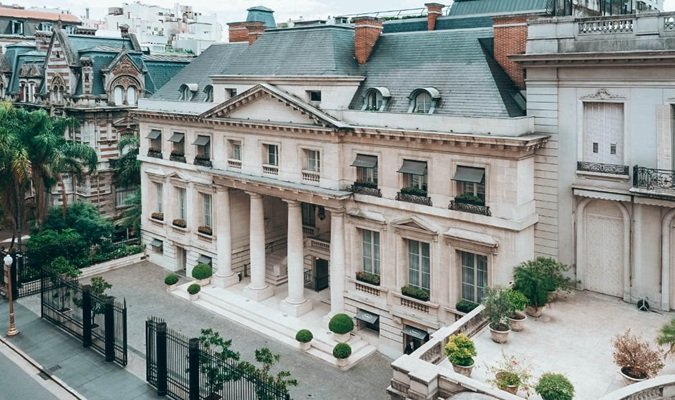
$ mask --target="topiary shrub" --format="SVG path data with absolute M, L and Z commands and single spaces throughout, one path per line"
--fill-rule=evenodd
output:
M 164 281 L 166 285 L 172 285 L 176 284 L 179 280 L 179 276 L 178 275 L 174 273 L 171 273 L 166 276 Z
M 339 343 L 334 347 L 333 352 L 333 356 L 338 359 L 344 359 L 348 358 L 351 354 L 352 350 L 350 345 L 346 343 Z
M 212 268 L 209 264 L 198 263 L 192 270 L 192 277 L 198 280 L 207 279 L 211 277 L 212 275 Z
M 574 396 L 575 391 L 573 386 L 569 380 L 564 375 L 555 373 L 544 373 L 535 388 L 535 391 L 540 394 L 543 400 L 572 400 Z
M 304 329 L 300 329 L 296 334 L 295 338 L 298 342 L 303 343 L 309 343 L 313 339 L 313 335 L 310 330 Z
M 334 333 L 339 334 L 346 334 L 351 332 L 354 328 L 354 324 L 352 318 L 347 315 L 343 313 L 339 313 L 332 317 L 329 323 L 329 330 Z
M 197 284 L 192 284 L 187 288 L 187 292 L 191 295 L 194 295 L 200 292 L 201 288 L 201 286 Z

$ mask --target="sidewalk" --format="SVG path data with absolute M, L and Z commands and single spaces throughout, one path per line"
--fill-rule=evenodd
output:
M 82 347 L 82 342 L 66 334 L 25 307 L 15 302 L 14 306 L 17 330 L 21 333 L 13 337 L 3 337 L 3 341 L 25 353 L 40 364 L 44 371 L 59 378 L 70 387 L 86 398 L 93 400 L 144 399 L 158 398 L 155 391 L 145 382 L 118 365 L 105 362 L 104 357 L 93 350 Z M 7 328 L 9 319 L 8 302 L 3 299 L 0 303 L 0 329 L 3 335 Z

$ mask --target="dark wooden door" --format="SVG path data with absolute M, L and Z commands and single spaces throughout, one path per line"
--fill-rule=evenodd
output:
M 320 291 L 328 287 L 329 287 L 329 265 L 327 260 L 321 259 L 316 259 L 315 264 L 315 280 L 314 291 Z

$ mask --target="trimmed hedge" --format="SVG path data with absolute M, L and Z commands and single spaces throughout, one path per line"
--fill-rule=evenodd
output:
M 414 298 L 421 301 L 429 301 L 430 296 L 428 291 L 424 289 L 416 287 L 410 286 L 406 286 L 401 288 L 401 293 L 406 296 Z
M 195 283 L 196 284 L 191 284 L 187 289 L 187 291 L 190 295 L 194 295 L 200 292 L 201 288 L 201 286 L 200 285 Z
M 544 373 L 535 388 L 535 391 L 540 394 L 543 400 L 573 400 L 575 391 L 574 387 L 568 379 L 564 375 L 555 373 Z
M 172 285 L 176 284 L 179 280 L 179 276 L 178 275 L 174 273 L 171 273 L 166 276 L 164 281 L 166 285 Z
M 468 313 L 474 310 L 479 304 L 473 302 L 465 299 L 459 301 L 456 305 L 456 310 L 464 313 Z
M 333 356 L 338 359 L 344 359 L 348 358 L 351 354 L 352 350 L 350 345 L 346 343 L 338 343 L 333 349 Z
M 191 275 L 192 273 L 192 277 L 199 280 L 206 279 L 210 278 L 212 275 L 212 267 L 209 265 L 201 263 L 198 263 L 192 270 Z
M 346 334 L 351 332 L 354 328 L 354 324 L 352 318 L 347 315 L 348 314 L 340 313 L 332 317 L 329 323 L 329 330 L 334 333 L 339 334 Z
M 295 338 L 298 342 L 305 343 L 309 343 L 313 339 L 313 335 L 310 330 L 304 329 L 300 329 L 296 334 Z

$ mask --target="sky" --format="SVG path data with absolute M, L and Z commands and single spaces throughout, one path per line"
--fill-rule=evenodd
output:
M 365 12 L 392 10 L 411 8 L 422 8 L 428 0 L 281 0 L 181 0 L 180 3 L 192 5 L 194 10 L 206 14 L 216 13 L 223 23 L 245 20 L 246 16 L 246 9 L 252 6 L 263 5 L 274 10 L 276 22 L 281 22 L 302 17 L 306 19 L 326 18 L 332 16 Z M 107 7 L 122 6 L 126 1 L 104 0 L 21 0 L 17 2 L 23 6 L 55 8 L 59 7 L 81 17 L 85 15 L 85 9 L 89 6 L 91 18 L 102 18 L 107 12 Z M 172 7 L 176 0 L 143 0 L 144 4 L 152 4 L 164 7 Z M 665 11 L 675 11 L 675 0 L 665 0 Z M 441 3 L 449 3 L 449 0 L 445 0 Z

